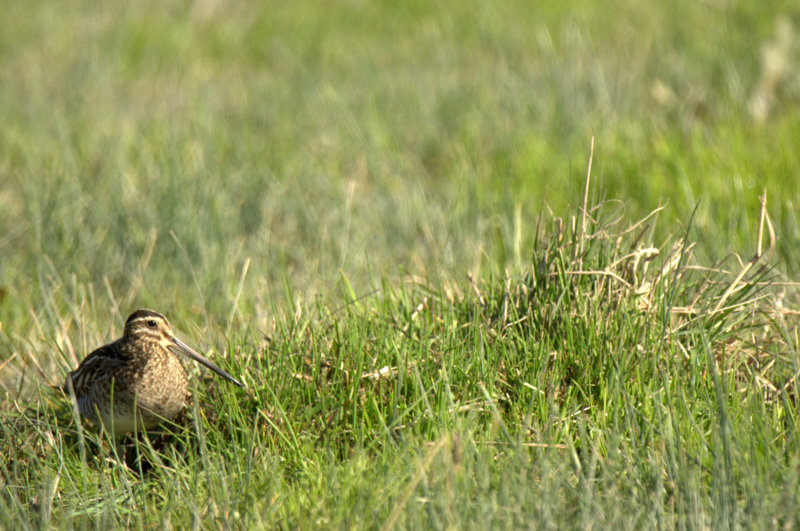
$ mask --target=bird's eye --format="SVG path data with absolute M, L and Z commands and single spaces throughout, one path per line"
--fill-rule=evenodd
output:
M 156 321 L 151 319 L 147 321 L 147 326 L 151 328 L 155 328 L 157 327 L 157 323 Z

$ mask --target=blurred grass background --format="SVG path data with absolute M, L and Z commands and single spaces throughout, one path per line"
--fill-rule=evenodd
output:
M 677 1 L 669 4 L 572 2 L 568 6 L 531 2 L 392 2 L 370 1 L 260 3 L 199 0 L 195 2 L 3 2 L 0 23 L 0 215 L 4 328 L 22 334 L 47 282 L 66 283 L 68 278 L 116 294 L 130 294 L 143 304 L 226 315 L 245 260 L 252 259 L 241 301 L 243 313 L 266 319 L 265 297 L 287 285 L 304 297 L 336 292 L 342 270 L 360 293 L 371 289 L 377 278 L 410 275 L 446 281 L 486 267 L 498 271 L 527 261 L 536 216 L 546 203 L 557 216 L 580 202 L 591 136 L 596 137 L 595 165 L 602 197 L 622 199 L 632 219 L 666 203 L 666 220 L 687 220 L 697 201 L 702 201 L 695 228 L 704 253 L 717 258 L 732 250 L 751 252 L 759 194 L 767 188 L 781 241 L 779 251 L 790 274 L 796 272 L 799 60 L 795 28 L 800 10 L 794 2 Z M 754 117 L 751 104 L 763 91 L 768 110 Z M 779 66 L 770 70 L 764 49 L 777 53 Z M 790 44 L 780 44 L 784 25 Z M 201 282 L 195 288 L 190 266 Z

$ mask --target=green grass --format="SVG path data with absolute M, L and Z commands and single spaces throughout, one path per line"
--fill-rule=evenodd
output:
M 256 528 L 795 527 L 800 515 L 797 409 L 797 241 L 800 50 L 795 33 L 800 14 L 793 2 L 688 2 L 667 4 L 579 2 L 544 7 L 527 2 L 307 2 L 270 5 L 208 2 L 0 3 L 0 391 L 0 527 L 230 527 Z M 188 340 L 249 386 L 244 391 L 197 372 L 190 419 L 167 446 L 138 445 L 152 471 L 127 470 L 112 459 L 113 446 L 75 419 L 69 402 L 50 388 L 91 349 L 117 336 L 127 314 L 141 306 L 163 311 Z M 764 191 L 775 242 L 758 201 Z M 766 114 L 753 113 L 759 94 L 769 102 Z M 760 243 L 764 256 L 747 268 Z M 583 205 L 589 156 L 592 175 Z

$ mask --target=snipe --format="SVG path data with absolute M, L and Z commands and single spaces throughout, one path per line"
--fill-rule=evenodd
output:
M 175 336 L 166 318 L 154 310 L 140 309 L 130 315 L 126 322 L 122 338 L 92 351 L 76 369 L 68 374 L 63 390 L 75 397 L 80 414 L 110 432 L 118 439 L 127 432 L 154 428 L 165 420 L 172 420 L 182 411 L 188 395 L 188 383 L 187 374 L 181 362 L 173 352 L 175 350 L 206 366 L 228 381 L 240 387 L 245 386 L 212 362 L 191 348 Z

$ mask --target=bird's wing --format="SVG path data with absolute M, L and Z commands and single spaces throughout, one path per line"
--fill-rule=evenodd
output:
M 103 374 L 110 374 L 116 366 L 122 363 L 120 359 L 120 350 L 117 342 L 113 342 L 98 348 L 90 353 L 80 364 L 77 368 L 69 373 L 62 389 L 69 395 L 69 385 L 71 381 L 75 396 L 83 395 L 91 385 L 99 378 L 103 377 Z

